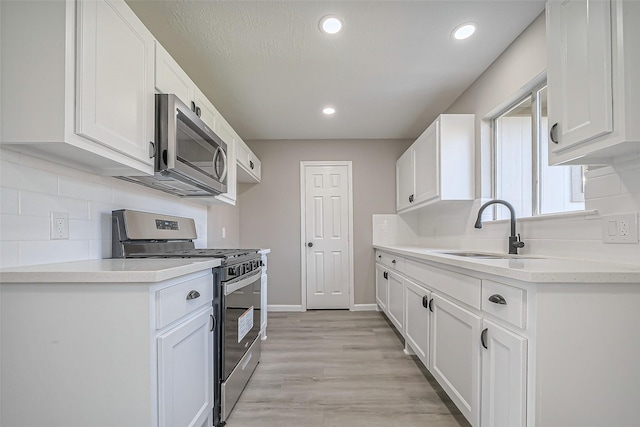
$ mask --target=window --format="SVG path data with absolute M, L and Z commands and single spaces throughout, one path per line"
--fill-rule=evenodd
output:
M 494 161 L 493 193 L 495 198 L 506 200 L 514 206 L 517 217 L 527 217 L 560 212 L 584 210 L 584 171 L 582 166 L 548 166 L 548 145 L 547 90 L 546 84 L 535 88 L 493 119 Z M 507 209 L 495 208 L 494 219 L 509 218 Z

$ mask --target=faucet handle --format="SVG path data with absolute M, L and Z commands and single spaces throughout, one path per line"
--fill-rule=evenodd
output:
M 521 248 L 525 246 L 525 243 L 521 241 L 521 237 L 519 232 L 517 235 L 517 241 L 513 242 L 513 245 L 518 248 Z

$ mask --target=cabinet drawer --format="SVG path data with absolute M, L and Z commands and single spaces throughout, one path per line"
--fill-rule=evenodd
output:
M 477 309 L 480 309 L 481 280 L 477 278 L 430 266 L 427 266 L 427 272 L 428 276 L 424 283 L 434 290 L 439 291 L 448 295 Z
M 377 261 L 385 266 L 389 268 L 394 269 L 400 272 L 405 272 L 405 259 L 400 257 L 382 252 L 377 252 Z
M 482 290 L 481 309 L 519 328 L 524 329 L 526 325 L 526 291 L 500 283 L 489 280 L 482 280 Z
M 161 290 L 156 293 L 156 309 L 157 329 L 161 329 L 169 324 L 185 315 L 190 313 L 207 304 L 211 305 L 213 298 L 213 282 L 212 275 L 208 274 Z

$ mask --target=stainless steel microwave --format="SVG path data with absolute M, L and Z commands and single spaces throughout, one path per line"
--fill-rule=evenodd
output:
M 154 145 L 155 171 L 154 176 L 136 176 L 119 178 L 183 197 L 194 197 L 213 196 L 227 192 L 227 174 L 228 168 L 226 143 L 207 126 L 194 111 L 190 109 L 173 94 L 155 94 L 155 141 Z

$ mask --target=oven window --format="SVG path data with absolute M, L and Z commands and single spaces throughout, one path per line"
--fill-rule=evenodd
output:
M 218 145 L 213 141 L 208 140 L 197 131 L 188 126 L 182 113 L 178 112 L 177 129 L 176 148 L 177 158 L 182 162 L 187 164 L 213 179 L 218 179 L 224 166 L 222 156 L 216 156 L 216 163 L 214 166 L 214 158 Z

